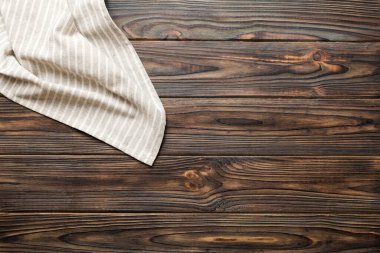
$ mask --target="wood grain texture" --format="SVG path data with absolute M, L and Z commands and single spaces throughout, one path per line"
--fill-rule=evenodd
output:
M 87 156 L 0 156 L 0 211 L 72 211 L 91 212 L 95 211 L 152 212 L 164 211 L 169 212 L 214 212 L 317 213 L 378 213 L 380 219 L 380 157 L 160 157 L 153 168 L 145 165 L 125 156 Z
M 70 252 L 74 253 L 152 252 L 243 253 L 247 252 L 284 253 L 380 253 L 380 2 L 376 0 L 355 1 L 319 0 L 274 1 L 264 0 L 193 0 L 141 1 L 105 0 L 111 16 L 132 42 L 163 101 L 167 114 L 167 128 L 160 154 L 153 167 L 149 167 L 86 134 L 20 106 L 0 96 L 0 253 L 20 252 L 25 253 Z
M 351 0 L 346 1 L 328 0 L 311 1 L 307 0 L 288 1 L 282 0 L 276 1 L 264 0 L 256 1 L 244 0 L 180 1 L 176 0 L 162 1 L 147 0 L 141 1 L 108 0 L 106 2 L 110 13 L 118 26 L 124 29 L 130 39 L 160 39 L 183 40 L 273 40 L 336 41 L 364 41 L 375 40 L 379 41 L 380 37 L 380 2 L 376 0 L 359 1 Z
M 269 99 L 247 98 L 195 98 L 191 99 L 179 98 L 167 98 L 163 100 L 167 116 L 167 126 L 163 145 L 159 154 L 168 155 L 376 155 L 380 154 L 380 134 L 379 130 L 380 110 L 380 100 L 376 99 L 283 99 L 275 98 Z M 2 97 L 0 97 L 0 154 L 123 154 L 114 148 L 79 131 L 24 108 Z
M 316 42 L 294 42 L 290 43 L 266 42 L 249 43 L 245 42 L 163 41 L 132 41 L 158 92 L 161 97 L 204 97 L 225 96 L 306 97 L 310 98 L 321 97 L 380 97 L 380 43 L 338 43 Z
M 22 213 L 20 214 L 1 214 L 0 219 L 0 252 L 42 253 L 47 252 L 184 252 L 204 253 L 209 252 L 241 252 L 292 253 L 296 252 L 309 253 L 324 253 L 328 252 L 345 253 L 374 253 L 380 251 L 380 221 L 378 216 L 370 215 L 325 215 L 315 214 L 311 215 L 299 214 L 288 215 L 252 214 L 174 214 L 170 213 L 160 214 L 77 214 Z

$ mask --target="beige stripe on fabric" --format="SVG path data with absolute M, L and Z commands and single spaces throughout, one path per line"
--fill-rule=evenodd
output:
M 0 0 L 0 92 L 8 98 L 28 108 L 93 136 L 146 164 L 152 165 L 158 154 L 164 135 L 166 123 L 165 109 L 140 59 L 131 43 L 121 29 L 117 27 L 108 12 L 104 0 Z

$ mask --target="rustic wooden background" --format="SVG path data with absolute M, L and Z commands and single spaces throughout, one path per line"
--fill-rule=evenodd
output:
M 109 0 L 107 6 L 117 25 L 125 30 L 141 58 L 167 110 L 166 138 L 154 167 L 148 167 L 90 136 L 29 110 L 2 97 L 0 103 L 0 252 L 283 252 L 321 253 L 340 252 L 349 253 L 380 252 L 380 0 L 357 1 L 299 0 L 295 1 L 243 0 L 145 0 L 141 1 Z

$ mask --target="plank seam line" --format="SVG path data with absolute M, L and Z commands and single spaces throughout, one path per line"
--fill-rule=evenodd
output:
M 171 212 L 167 211 L 163 212 L 136 211 L 85 211 L 87 210 L 79 211 L 63 211 L 29 210 L 24 210 L 22 211 L 1 211 L 0 215 L 19 214 L 73 214 L 121 214 L 140 214 L 159 215 L 166 214 L 170 215 L 177 214 L 185 215 L 208 214 L 213 214 L 224 215 L 222 214 L 231 215 L 231 214 L 238 215 L 262 215 L 264 214 L 270 216 L 286 216 L 307 215 L 311 216 L 318 215 L 329 216 L 333 217 L 337 215 L 372 215 L 377 217 L 380 213 L 379 211 L 367 212 L 345 212 L 339 211 L 339 213 L 333 211 L 331 212 L 212 212 Z
M 346 158 L 355 157 L 359 157 L 363 158 L 367 157 L 369 158 L 380 157 L 380 153 L 378 154 L 367 155 L 355 154 L 337 154 L 319 155 L 315 155 L 309 154 L 311 155 L 293 154 L 274 154 L 270 155 L 266 154 L 260 155 L 261 154 L 251 155 L 240 155 L 226 154 L 210 155 L 204 154 L 206 155 L 198 154 L 180 154 L 176 155 L 172 154 L 166 154 L 159 157 L 161 158 L 172 158 L 174 157 L 179 158 L 183 157 L 184 158 L 199 157 L 210 158 L 214 157 L 237 158 L 241 157 L 244 158 L 254 157 L 262 158 L 269 157 L 267 158 L 280 157 L 303 158 L 341 158 L 348 157 Z M 0 154 L 0 158 L 3 157 L 48 157 L 79 156 L 96 157 L 100 156 L 119 157 L 125 157 L 129 158 L 130 157 L 122 154 L 115 154 L 99 153 L 93 154 L 83 153 L 53 154 L 55 153 L 49 154 L 24 154 Z
M 162 42 L 166 41 L 175 42 L 193 41 L 206 42 L 243 42 L 250 43 L 248 42 L 262 43 L 273 42 L 280 43 L 287 42 L 285 43 L 293 42 L 297 42 L 328 43 L 376 43 L 380 42 L 380 40 L 333 40 L 335 41 L 329 40 L 269 40 L 271 39 L 266 40 L 262 39 L 263 40 L 253 40 L 225 39 L 161 39 L 139 38 L 127 38 L 131 41 L 141 41 Z
M 160 95 L 160 98 L 164 98 L 168 99 L 172 98 L 187 99 L 196 99 L 203 98 L 208 99 L 229 98 L 237 98 L 235 99 L 244 98 L 265 99 L 287 99 L 298 100 L 296 99 L 302 100 L 300 99 L 309 100 L 364 100 L 368 99 L 375 100 L 380 100 L 380 95 L 370 96 L 351 97 L 349 96 L 335 96 L 317 97 L 299 96 L 295 97 L 289 96 L 262 96 L 258 95 L 258 96 L 250 95 L 222 96 L 219 95 L 217 96 L 173 96 Z M 158 86 L 158 83 L 154 84 Z M 153 83 L 155 83 L 154 81 L 153 79 Z M 159 89 L 158 87 L 155 88 Z

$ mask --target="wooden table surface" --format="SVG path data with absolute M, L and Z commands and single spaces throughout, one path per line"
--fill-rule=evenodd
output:
M 222 252 L 349 253 L 380 252 L 380 0 L 361 1 L 309 0 L 286 1 L 252 0 L 191 0 L 143 1 L 109 0 L 106 5 L 116 24 L 125 31 L 142 60 L 167 110 L 166 135 L 159 155 L 153 167 L 146 166 L 99 140 L 0 97 L 0 252 Z

